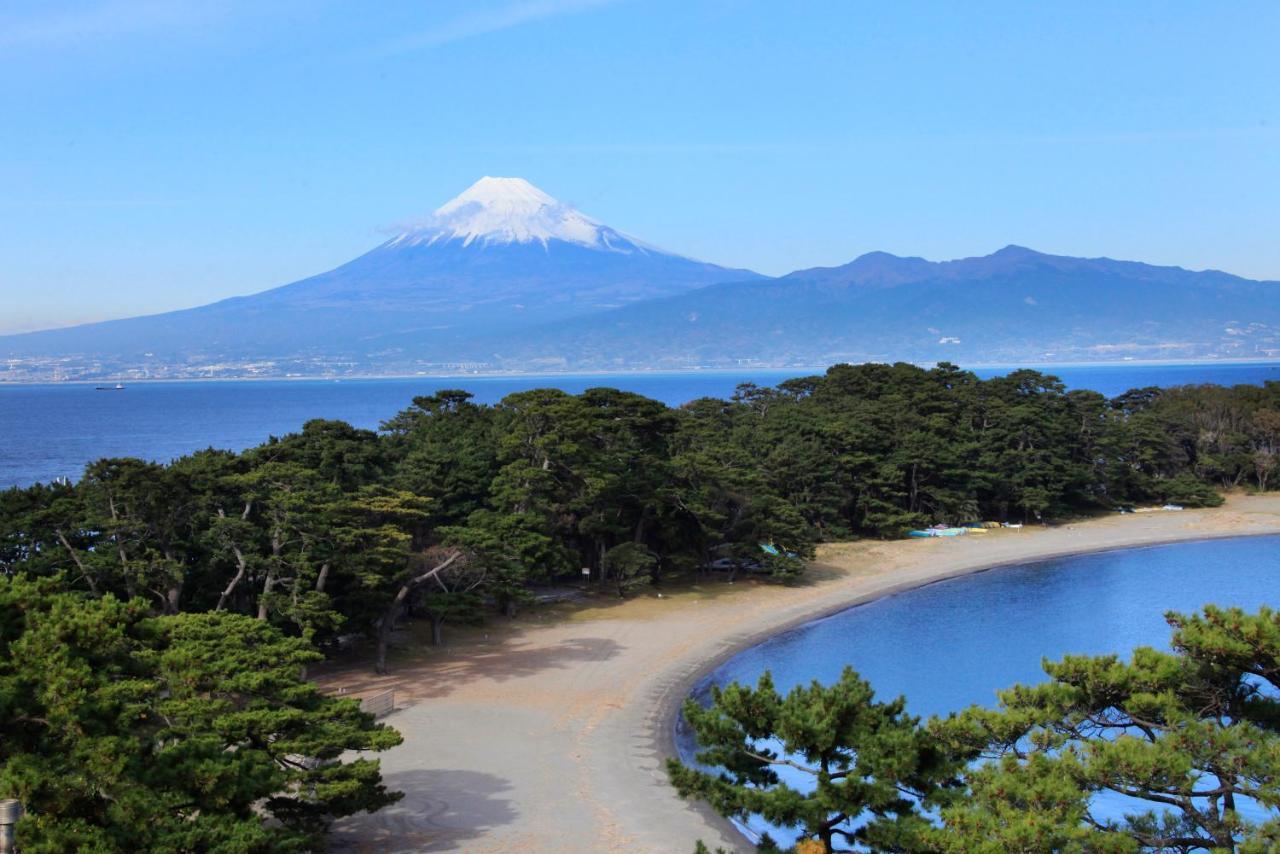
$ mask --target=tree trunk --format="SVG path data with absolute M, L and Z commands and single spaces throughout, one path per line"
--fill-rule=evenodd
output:
M 182 582 L 175 582 L 169 586 L 166 592 L 166 606 L 170 615 L 175 615 L 180 613 L 180 599 L 183 586 Z
M 244 577 L 247 571 L 247 561 L 237 545 L 233 544 L 231 546 L 237 562 L 237 573 L 222 592 L 214 610 L 221 611 L 224 607 L 228 598 L 230 597 Z
M 462 556 L 462 552 L 454 552 L 445 560 L 426 572 L 405 581 L 395 595 L 378 623 L 377 645 L 375 665 L 376 673 L 386 674 L 386 658 L 389 639 L 396 618 L 399 614 L 404 602 L 413 588 L 434 577 L 454 563 Z
M 165 592 L 165 604 L 168 614 L 173 615 L 180 613 L 181 595 L 185 585 L 185 573 L 182 576 L 171 581 Z M 178 563 L 169 549 L 164 552 L 167 563 L 170 567 Z
M 136 587 L 129 571 L 127 555 L 118 531 L 112 532 L 112 538 L 115 544 L 120 561 L 123 578 L 128 596 L 133 599 L 136 595 Z M 113 497 L 108 494 L 108 504 L 112 521 L 118 525 L 119 519 Z
M 92 575 L 88 570 L 78 554 L 71 545 L 61 529 L 55 529 L 56 534 L 62 544 L 66 549 L 88 584 L 91 592 L 94 596 L 98 596 L 99 592 L 95 581 Z M 1265 485 L 1262 490 L 1265 491 Z
M 277 525 L 273 530 L 271 543 L 272 553 L 272 560 L 265 579 L 262 593 L 259 598 L 257 620 L 266 620 L 268 615 L 269 596 L 273 589 L 276 581 L 278 568 L 283 546 L 278 520 Z
M 226 540 L 236 558 L 237 570 L 236 574 L 221 594 L 214 610 L 221 611 L 225 606 L 227 600 L 235 590 L 246 574 L 247 570 L 247 561 L 243 553 L 235 542 L 228 536 Z M 245 507 L 241 515 L 242 520 L 247 519 L 252 507 L 251 501 Z M 225 518 L 225 511 L 220 507 L 217 512 L 219 517 Z
M 266 620 L 268 616 L 269 598 L 275 584 L 276 578 L 276 569 L 273 565 L 269 570 L 266 577 L 262 593 L 259 597 L 257 615 L 257 620 Z
M 377 644 L 375 662 L 375 671 L 379 674 L 383 674 L 387 673 L 386 664 L 388 642 L 391 630 L 391 623 L 384 619 L 378 626 Z
M 443 645 L 444 641 L 443 635 L 444 621 L 444 616 L 442 613 L 432 612 L 429 616 L 431 624 L 432 636 L 432 646 L 438 647 Z

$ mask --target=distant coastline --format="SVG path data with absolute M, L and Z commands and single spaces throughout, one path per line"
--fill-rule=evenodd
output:
M 782 368 L 901 359 L 919 364 L 1029 365 L 1280 358 L 1280 282 L 1251 280 L 1215 270 L 1193 270 L 1106 258 L 1058 256 L 1011 244 L 986 255 L 939 261 L 869 251 L 840 266 L 799 269 L 778 278 L 710 264 L 631 243 L 619 233 L 563 205 L 522 179 L 485 177 L 437 212 L 449 215 L 407 230 L 333 270 L 269 290 L 188 309 L 0 337 L 7 376 L 27 380 L 91 380 L 448 375 Z
M 303 375 L 244 375 L 205 377 L 137 377 L 122 375 L 106 375 L 89 379 L 39 380 L 11 379 L 0 375 L 0 386 L 92 386 L 106 382 L 131 384 L 287 382 L 397 381 L 427 379 L 486 379 L 584 377 L 677 376 L 690 374 L 725 375 L 753 372 L 797 376 L 824 372 L 831 364 L 807 365 L 746 365 L 735 367 L 692 366 L 684 368 L 631 368 L 624 370 L 559 370 L 415 373 Z M 1045 362 L 984 362 L 960 364 L 961 369 L 978 371 L 1029 369 L 1051 374 L 1054 368 L 1161 367 L 1223 365 L 1274 365 L 1280 371 L 1280 359 L 1273 357 L 1255 358 L 1151 359 Z M 940 362 L 906 362 L 922 367 L 932 367 Z M 887 359 L 863 362 L 890 364 L 901 360 Z

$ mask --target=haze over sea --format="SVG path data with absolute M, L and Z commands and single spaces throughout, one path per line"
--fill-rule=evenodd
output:
M 738 371 L 485 377 L 454 376 L 330 381 L 253 380 L 134 383 L 122 391 L 96 391 L 93 385 L 73 384 L 0 385 L 0 488 L 81 476 L 85 464 L 99 458 L 130 456 L 163 462 L 208 447 L 237 451 L 297 430 L 310 418 L 340 419 L 370 430 L 409 405 L 413 397 L 448 388 L 463 388 L 473 393 L 478 403 L 495 403 L 512 392 L 550 386 L 575 394 L 591 387 L 611 386 L 639 393 L 674 406 L 704 396 L 729 397 L 740 382 L 771 386 L 791 377 L 820 373 L 820 369 L 746 370 Z M 1279 362 L 1054 366 L 1038 369 L 1059 377 L 1069 388 L 1092 389 L 1111 397 L 1131 388 L 1206 383 L 1229 385 L 1280 381 Z M 974 372 L 984 378 L 1005 374 L 1009 368 L 978 368 Z

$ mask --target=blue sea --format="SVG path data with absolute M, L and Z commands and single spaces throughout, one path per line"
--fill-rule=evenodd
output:
M 1126 658 L 1138 645 L 1167 649 L 1171 631 L 1163 616 L 1168 610 L 1192 614 L 1208 602 L 1252 611 L 1280 600 L 1280 536 L 1204 541 L 1076 556 L 1007 567 L 941 582 L 879 599 L 778 635 L 731 658 L 701 682 L 694 696 L 708 697 L 710 684 L 754 683 L 769 670 L 780 693 L 815 679 L 827 685 L 838 680 L 844 667 L 851 666 L 870 683 L 880 700 L 905 695 L 908 713 L 920 716 L 945 715 L 973 705 L 995 706 L 997 689 L 1044 681 L 1042 659 L 1057 660 L 1068 654 L 1101 655 L 1115 652 Z M 757 819 L 746 822 L 749 834 L 769 830 L 779 841 L 792 839 L 791 834 Z M 1136 805 L 1113 798 L 1094 810 L 1116 817 Z M 677 743 L 682 757 L 689 762 L 696 751 L 688 732 L 678 731 Z M 790 782 L 805 785 L 798 775 Z
M 0 489 L 63 477 L 77 479 L 88 462 L 104 456 L 134 456 L 163 462 L 208 447 L 240 450 L 298 429 L 311 418 L 341 419 L 363 428 L 374 428 L 410 404 L 411 398 L 445 388 L 469 389 L 479 402 L 494 403 L 512 392 L 550 386 L 574 393 L 593 387 L 611 386 L 633 391 L 675 406 L 703 396 L 729 397 L 740 382 L 773 385 L 787 378 L 821 372 L 795 369 L 502 377 L 432 377 L 330 381 L 321 380 L 146 382 L 132 383 L 123 391 L 98 391 L 90 384 L 0 385 Z M 1280 363 L 1070 365 L 1038 369 L 1057 375 L 1071 388 L 1090 388 L 1111 396 L 1135 387 L 1201 383 L 1236 384 L 1280 380 Z M 983 378 L 1006 373 L 1008 368 L 983 368 L 976 371 Z

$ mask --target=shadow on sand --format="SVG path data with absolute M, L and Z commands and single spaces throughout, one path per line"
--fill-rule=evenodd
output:
M 605 661 L 618 655 L 622 648 L 613 639 L 594 637 L 572 638 L 549 647 L 527 646 L 525 633 L 551 622 L 564 623 L 585 615 L 605 617 L 615 608 L 634 601 L 611 596 L 593 595 L 583 599 L 530 609 L 519 619 L 508 622 L 498 617 L 479 628 L 451 627 L 445 647 L 430 647 L 419 637 L 427 623 L 408 621 L 404 630 L 397 632 L 386 676 L 374 673 L 367 648 L 314 668 L 313 678 L 328 690 L 339 690 L 352 696 L 364 696 L 391 689 L 406 702 L 447 696 L 458 686 L 479 675 L 498 682 L 532 676 L 545 671 L 573 667 L 581 663 Z M 645 592 L 641 597 L 716 599 L 771 582 L 747 575 L 730 584 L 720 576 L 676 578 Z M 790 586 L 808 587 L 821 584 L 845 572 L 835 567 L 815 561 L 802 578 L 791 581 Z
M 416 699 L 423 699 L 447 696 L 455 685 L 462 684 L 481 672 L 489 679 L 499 682 L 536 675 L 549 670 L 569 668 L 585 662 L 601 662 L 617 657 L 622 647 L 613 639 L 585 637 L 568 639 L 553 646 L 529 647 L 520 645 L 523 631 L 517 630 L 506 634 L 493 644 L 480 643 L 444 648 L 436 654 L 411 661 L 393 661 L 390 674 L 380 676 L 363 667 L 344 668 L 326 673 L 322 680 L 328 684 L 339 684 L 353 696 L 389 689 Z
M 338 852 L 403 852 L 465 850 L 469 841 L 482 837 L 494 828 L 515 823 L 520 816 L 505 796 L 511 791 L 511 784 L 501 777 L 467 770 L 437 770 L 433 769 L 388 773 L 384 778 L 388 788 L 406 793 L 402 800 L 373 814 L 358 814 L 335 823 L 330 839 L 331 850 Z

